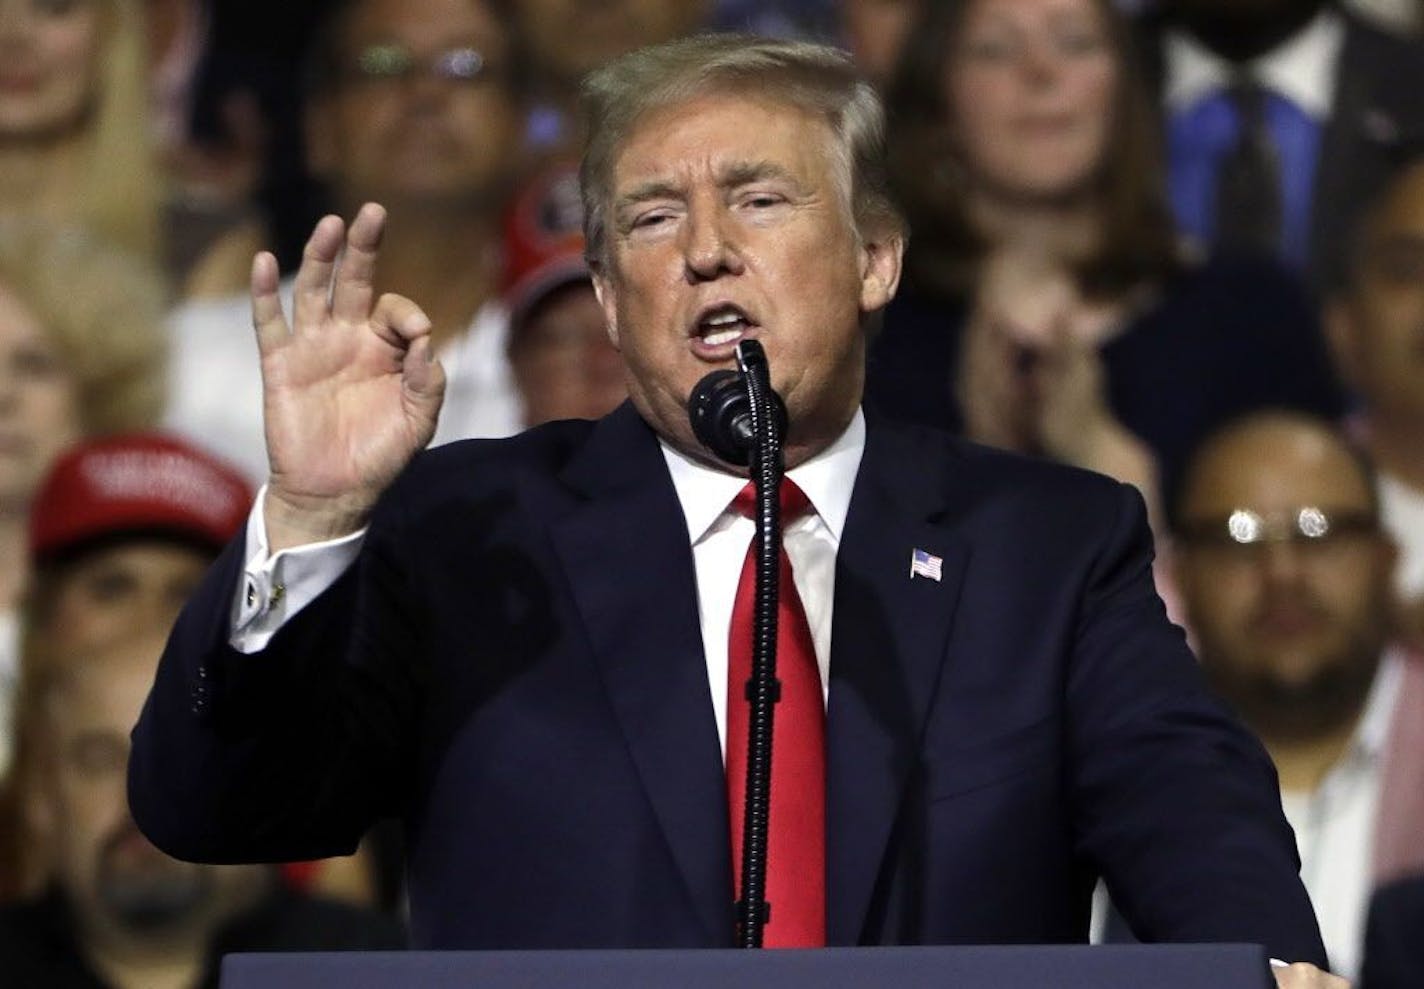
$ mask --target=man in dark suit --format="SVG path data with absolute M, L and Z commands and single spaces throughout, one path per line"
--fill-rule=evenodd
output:
M 1410 148 L 1424 142 L 1424 109 L 1416 95 L 1424 89 L 1424 44 L 1378 29 L 1331 0 L 1166 0 L 1144 21 L 1143 40 L 1150 75 L 1160 82 L 1165 115 L 1171 199 L 1182 231 L 1213 250 L 1262 251 L 1281 258 L 1320 286 L 1340 279 L 1354 219 Z
M 409 830 L 412 941 L 423 947 L 730 946 L 734 923 L 727 759 L 737 746 L 739 574 L 753 524 L 730 509 L 745 480 L 696 441 L 684 410 L 690 390 L 746 337 L 761 341 L 788 411 L 787 470 L 811 508 L 787 527 L 799 648 L 782 650 L 783 681 L 811 669 L 814 711 L 784 699 L 776 719 L 782 744 L 816 730 L 824 768 L 775 777 L 817 797 L 773 804 L 773 823 L 825 819 L 790 842 L 797 854 L 824 860 L 774 892 L 769 944 L 1082 941 L 1094 876 L 1103 874 L 1131 920 L 1150 939 L 1258 941 L 1296 966 L 1277 977 L 1287 986 L 1337 985 L 1310 965 L 1323 955 L 1265 753 L 1206 693 L 1180 632 L 1168 623 L 1152 585 L 1150 539 L 1138 495 L 1103 478 L 1000 455 L 861 413 L 866 323 L 897 288 L 904 233 L 880 179 L 880 106 L 843 56 L 825 48 L 731 38 L 664 45 L 614 62 L 587 83 L 591 134 L 582 175 L 589 253 L 611 336 L 625 358 L 631 402 L 601 421 L 555 423 L 507 441 L 457 445 L 411 459 L 432 433 L 443 375 L 429 357 L 429 323 L 411 301 L 369 291 L 383 213 L 365 206 L 345 234 L 338 218 L 322 220 L 306 249 L 290 332 L 277 302 L 275 262 L 261 255 L 254 268 L 254 316 L 263 355 L 271 477 L 243 544 L 232 546 L 181 618 L 136 734 L 129 793 L 137 820 L 158 845 L 182 856 L 218 860 L 316 855 L 351 847 L 376 816 L 399 813 Z M 785 927 L 788 899 L 817 902 L 816 929 Z

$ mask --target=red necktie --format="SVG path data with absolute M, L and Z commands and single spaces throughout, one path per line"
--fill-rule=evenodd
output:
M 825 946 L 825 802 L 824 707 L 820 676 L 807 618 L 794 583 L 789 559 L 783 547 L 780 558 L 777 658 L 777 677 L 781 682 L 781 698 L 775 709 L 766 893 L 771 910 L 762 941 L 765 947 L 812 947 Z M 750 707 L 745 686 L 751 675 L 756 543 L 754 538 L 743 566 L 730 624 L 727 719 L 727 772 L 734 884 L 739 899 Z M 788 525 L 808 509 L 808 499 L 792 481 L 785 479 L 780 492 L 782 522 Z M 733 501 L 733 510 L 750 517 L 756 516 L 754 486 L 749 482 Z

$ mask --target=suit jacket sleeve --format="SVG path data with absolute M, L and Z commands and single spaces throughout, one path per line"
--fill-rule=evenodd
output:
M 1151 540 L 1140 498 L 1132 491 L 1121 497 L 1119 514 L 1087 580 L 1067 684 L 1068 740 L 1079 851 L 1098 864 L 1114 900 L 1142 940 L 1260 942 L 1275 957 L 1324 965 L 1326 961 L 1312 907 L 1300 879 L 1294 839 L 1281 811 L 1276 773 L 1261 744 L 1210 696 L 1179 630 L 1167 623 L 1151 577 Z
M 263 651 L 244 655 L 228 646 L 229 609 L 242 577 L 242 539 L 227 547 L 177 621 L 134 734 L 129 776 L 129 804 L 140 828 L 161 849 L 182 859 L 211 862 L 282 861 L 351 853 L 372 822 L 400 811 L 406 791 L 421 677 L 411 658 L 421 656 L 419 622 L 409 611 L 409 581 L 401 561 L 398 511 L 387 501 L 379 510 L 359 560 L 334 584 L 283 626 Z

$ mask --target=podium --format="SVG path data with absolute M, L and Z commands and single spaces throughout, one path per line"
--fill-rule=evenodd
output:
M 423 989 L 548 989 L 572 987 L 583 989 L 720 989 L 731 986 L 774 986 L 778 989 L 1038 989 L 1263 989 L 1273 985 L 1264 949 L 1259 945 L 1214 944 L 1202 945 L 1027 946 L 851 948 L 808 950 L 606 950 L 248 954 L 227 956 L 222 964 L 221 989 L 394 989 L 420 985 Z

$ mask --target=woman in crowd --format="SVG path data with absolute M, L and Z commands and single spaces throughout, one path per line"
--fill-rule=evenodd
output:
M 8 702 L 14 675 L 18 624 L 15 613 L 25 591 L 28 566 L 26 542 L 27 517 L 36 486 L 58 452 L 80 437 L 148 427 L 155 423 L 163 405 L 164 373 L 163 294 L 156 274 L 79 232 L 59 232 L 35 223 L 11 220 L 0 223 L 0 776 L 9 760 Z
M 154 261 L 159 254 L 161 182 L 153 161 L 147 111 L 148 90 L 142 3 L 137 0 L 8 0 L 0 5 L 0 77 L 9 83 L 0 87 L 0 214 L 37 216 L 55 223 L 83 225 L 117 247 Z
M 961 431 L 973 439 L 1102 471 L 1139 486 L 1153 511 L 1194 443 L 1215 425 L 1254 406 L 1291 406 L 1336 415 L 1338 400 L 1311 302 L 1286 273 L 1265 262 L 1202 262 L 1179 244 L 1165 203 L 1154 116 L 1129 49 L 1128 27 L 1108 0 L 947 0 L 926 6 L 910 35 L 890 93 L 892 179 L 913 229 L 905 280 L 873 349 L 868 390 L 874 402 L 892 413 Z

